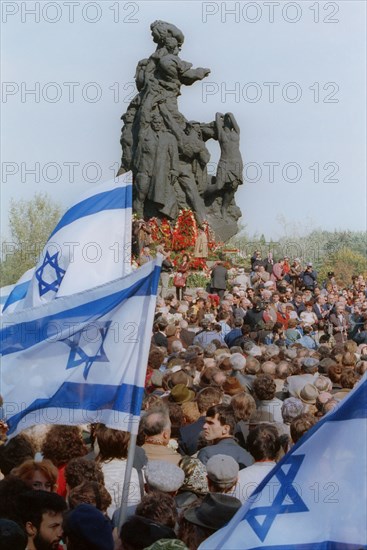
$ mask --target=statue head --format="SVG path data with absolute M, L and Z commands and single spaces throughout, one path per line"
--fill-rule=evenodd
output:
M 162 129 L 163 124 L 163 120 L 160 114 L 154 114 L 151 119 L 151 126 L 154 131 L 158 131 Z
M 132 109 L 128 110 L 121 116 L 121 118 L 125 124 L 133 123 L 135 115 L 135 110 L 130 110 Z
M 201 124 L 197 121 L 188 121 L 186 124 L 187 131 L 188 135 L 191 131 L 194 131 L 200 139 L 201 137 L 202 139 Z
M 184 41 L 184 36 L 182 32 L 174 25 L 160 20 L 156 20 L 150 26 L 152 34 L 153 40 L 160 47 L 167 46 L 167 38 L 172 38 L 176 39 L 178 49 L 181 47 Z M 170 41 L 170 42 L 172 46 L 172 41 Z
M 166 48 L 169 53 L 177 55 L 179 52 L 181 48 L 176 38 L 175 37 L 168 34 L 168 35 L 165 40 L 165 44 Z

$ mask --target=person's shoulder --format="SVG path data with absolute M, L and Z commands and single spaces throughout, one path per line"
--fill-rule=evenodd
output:
M 239 444 L 234 437 L 228 437 L 220 440 L 217 444 L 212 446 L 211 448 L 215 448 L 216 446 L 221 447 L 231 447 L 240 449 L 246 452 Z M 217 451 L 218 453 L 221 451 Z
M 212 446 L 208 446 L 203 448 L 198 452 L 197 458 L 203 463 L 206 464 L 206 463 L 212 454 L 217 454 L 208 452 L 214 447 Z

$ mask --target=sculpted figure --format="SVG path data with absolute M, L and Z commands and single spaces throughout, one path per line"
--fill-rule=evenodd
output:
M 215 179 L 215 184 L 211 185 L 208 190 L 211 193 L 220 191 L 222 196 L 222 216 L 226 214 L 227 210 L 233 199 L 238 186 L 243 183 L 243 163 L 241 153 L 239 148 L 240 138 L 240 130 L 233 114 L 229 113 L 224 114 L 216 113 L 216 121 L 217 135 L 221 152 Z
M 157 113 L 152 118 L 150 125 L 142 131 L 137 147 L 134 162 L 135 185 L 133 207 L 139 217 L 143 217 L 144 203 L 147 197 L 152 201 L 157 203 L 159 209 L 165 206 L 165 214 L 171 218 L 175 217 L 177 208 L 176 202 L 172 188 L 173 179 L 177 177 L 178 156 L 177 143 L 173 135 L 166 130 L 161 116 Z
M 204 220 L 205 210 L 203 201 L 199 194 L 194 175 L 192 164 L 195 159 L 199 158 L 203 151 L 203 146 L 206 150 L 204 143 L 198 139 L 197 133 L 191 123 L 187 123 L 184 130 L 175 120 L 171 118 L 167 108 L 164 104 L 160 104 L 160 110 L 165 122 L 176 138 L 178 147 L 179 157 L 177 181 L 185 195 L 188 203 L 193 209 L 198 225 L 201 226 Z
M 151 114 L 158 102 L 164 100 L 173 116 L 178 112 L 177 98 L 180 94 L 181 84 L 190 85 L 197 81 L 202 79 L 210 73 L 210 69 L 204 68 L 192 69 L 192 64 L 182 60 L 178 55 L 184 40 L 182 32 L 174 25 L 161 21 L 155 21 L 151 26 L 153 39 L 157 44 L 157 50 L 147 59 L 141 60 L 138 64 L 135 76 L 140 98 L 139 107 L 139 125 L 149 122 Z M 132 103 L 137 102 L 135 97 Z
M 238 231 L 237 221 L 242 213 L 234 201 L 235 192 L 242 181 L 243 164 L 239 146 L 240 134 L 239 127 L 232 113 L 217 113 L 214 121 L 207 123 L 187 120 L 179 110 L 178 101 L 183 86 L 189 86 L 209 75 L 210 69 L 201 67 L 194 68 L 192 64 L 179 58 L 185 36 L 177 26 L 158 20 L 151 23 L 151 32 L 156 49 L 150 56 L 139 61 L 136 68 L 135 79 L 138 92 L 121 118 L 124 123 L 121 133 L 122 160 L 118 175 L 131 170 L 133 174 L 133 210 L 140 218 L 165 217 L 176 221 L 180 208 L 191 208 L 200 227 L 206 219 L 219 239 L 226 241 Z M 208 176 L 209 151 L 205 143 L 210 139 L 218 140 L 220 147 L 220 158 L 215 176 Z
M 133 124 L 136 110 L 132 108 L 129 108 L 126 113 L 120 116 L 124 123 L 124 125 L 121 131 L 121 135 L 120 142 L 122 150 L 122 154 L 121 165 L 120 169 L 117 175 L 127 172 L 132 169 L 133 151 L 134 146 L 133 129 Z

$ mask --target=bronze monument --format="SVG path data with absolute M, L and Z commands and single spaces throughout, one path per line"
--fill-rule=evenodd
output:
M 239 146 L 240 130 L 232 113 L 216 113 L 214 121 L 207 123 L 187 120 L 177 107 L 182 85 L 191 85 L 209 75 L 210 68 L 192 68 L 192 64 L 181 59 L 179 55 L 185 36 L 175 25 L 162 21 L 156 21 L 151 24 L 152 37 L 157 46 L 149 58 L 140 60 L 134 76 L 138 92 L 121 118 L 124 123 L 121 133 L 122 160 L 118 175 L 131 170 L 133 174 L 133 211 L 141 218 L 155 217 L 176 220 L 180 208 L 191 208 L 200 228 L 204 221 L 208 222 L 219 240 L 226 241 L 238 231 L 237 221 L 241 214 L 234 198 L 238 185 L 242 184 L 243 164 Z M 220 148 L 220 157 L 215 176 L 209 176 L 206 169 L 211 156 L 205 144 L 210 139 L 218 140 Z

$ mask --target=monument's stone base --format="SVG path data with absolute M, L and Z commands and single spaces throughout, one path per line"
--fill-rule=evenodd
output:
M 232 221 L 224 220 L 219 217 L 215 217 L 208 214 L 207 220 L 212 230 L 215 233 L 216 241 L 220 241 L 224 243 L 229 241 L 231 237 L 237 234 L 239 230 L 238 225 L 236 221 Z
M 236 204 L 234 199 L 223 216 L 221 209 L 222 200 L 218 196 L 216 199 L 212 200 L 210 205 L 206 204 L 206 211 L 207 213 L 206 217 L 211 229 L 214 231 L 216 240 L 225 243 L 229 241 L 231 237 L 232 237 L 238 233 L 239 229 L 237 221 L 241 216 L 241 210 Z

